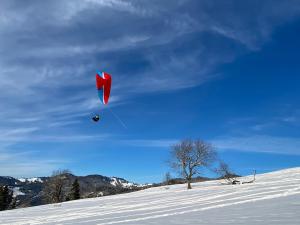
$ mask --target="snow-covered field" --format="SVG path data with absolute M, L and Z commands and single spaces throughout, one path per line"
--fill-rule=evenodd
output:
M 287 225 L 289 224 L 300 225 L 300 168 L 294 168 L 266 174 L 258 175 L 255 183 L 230 186 L 228 185 L 221 185 L 219 180 L 193 184 L 193 190 L 186 190 L 184 185 L 178 185 L 154 188 L 132 193 L 62 203 L 0 212 L 0 224 L 6 224 L 10 225 L 17 224 L 100 224 L 135 224 L 133 225 L 154 224 L 166 225 L 175 224 L 181 225 L 192 224 L 249 224 L 247 225 L 270 224 Z M 241 180 L 248 180 L 253 177 L 246 177 Z

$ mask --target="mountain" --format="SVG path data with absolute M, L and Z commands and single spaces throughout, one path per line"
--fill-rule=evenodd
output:
M 72 174 L 68 173 L 65 177 L 69 185 L 66 189 L 70 189 L 71 185 L 75 179 L 78 179 L 80 185 L 81 193 L 82 198 L 96 197 L 115 194 L 129 192 L 139 190 L 145 187 L 144 186 L 129 182 L 122 178 L 112 177 L 108 177 L 100 175 L 76 176 Z M 0 176 L 0 186 L 4 186 L 7 185 L 13 192 L 14 197 L 16 197 L 17 203 L 17 207 L 37 206 L 45 203 L 43 197 L 43 190 L 47 181 L 48 181 L 49 177 L 22 178 L 17 179 L 12 177 L 4 176 Z
M 300 218 L 300 168 L 293 168 L 265 174 L 258 174 L 254 183 L 231 185 L 224 185 L 225 181 L 217 180 L 195 183 L 192 185 L 193 189 L 187 190 L 185 184 L 174 185 L 151 188 L 135 192 L 112 196 L 108 196 L 86 200 L 79 200 L 22 209 L 11 210 L 0 212 L 0 224 L 12 225 L 17 224 L 85 224 L 89 225 L 98 224 L 113 224 L 148 225 L 153 224 L 176 225 L 200 224 L 207 225 L 212 224 L 217 225 L 221 224 L 266 225 L 280 225 L 284 224 L 294 225 L 299 224 Z M 252 175 L 248 177 L 241 177 L 238 179 L 245 183 L 253 178 Z

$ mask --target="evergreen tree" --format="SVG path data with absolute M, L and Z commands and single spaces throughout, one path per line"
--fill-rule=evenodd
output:
M 4 210 L 8 209 L 13 198 L 12 193 L 9 189 L 8 186 L 3 186 L 5 187 L 0 187 L 0 211 L 3 210 Z
M 15 197 L 14 197 L 11 203 L 10 209 L 16 209 L 17 201 Z
M 4 210 L 4 195 L 3 188 L 4 187 L 0 186 L 0 211 L 3 210 Z
M 74 200 L 80 199 L 80 186 L 78 180 L 79 179 L 75 179 L 75 180 L 72 185 L 71 192 L 71 199 Z

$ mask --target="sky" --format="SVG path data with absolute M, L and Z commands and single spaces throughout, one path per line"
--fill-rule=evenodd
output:
M 61 0 L 29 1 L 0 0 L 0 175 L 22 177 L 49 176 L 53 170 L 68 169 L 77 175 L 98 174 L 121 177 L 138 183 L 161 182 L 166 172 L 171 171 L 173 176 L 178 175 L 168 167 L 171 146 L 186 138 L 205 140 L 215 147 L 221 159 L 228 163 L 234 172 L 241 174 L 251 174 L 254 169 L 261 173 L 300 165 L 300 39 L 300 4 L 298 0 L 249 0 L 244 1 L 188 0 L 143 1 L 133 0 Z M 97 70 L 111 73 L 113 81 L 110 102 L 105 106 L 100 103 L 95 86 L 95 75 Z M 99 123 L 92 122 L 90 118 L 97 113 L 102 117 Z

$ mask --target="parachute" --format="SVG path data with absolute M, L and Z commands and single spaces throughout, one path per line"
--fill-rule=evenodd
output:
M 110 75 L 108 73 L 102 72 L 100 76 L 98 72 L 96 75 L 96 86 L 98 91 L 98 95 L 100 99 L 103 104 L 107 104 L 109 100 L 111 87 L 112 80 Z
M 100 73 L 99 71 L 96 75 L 96 86 L 98 93 L 99 98 L 102 103 L 106 105 L 108 103 L 110 95 L 112 79 L 111 80 L 111 75 L 105 72 Z M 101 117 L 97 114 L 91 119 L 95 122 L 98 122 L 100 118 Z

